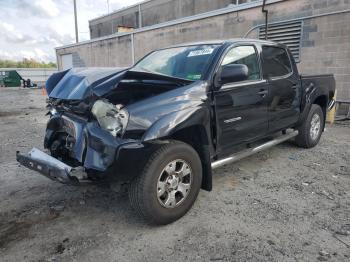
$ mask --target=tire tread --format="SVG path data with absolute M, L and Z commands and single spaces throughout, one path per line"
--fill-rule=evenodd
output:
M 159 157 L 167 152 L 169 148 L 177 144 L 186 144 L 182 142 L 174 140 L 170 140 L 169 143 L 165 144 L 158 149 L 152 154 L 147 162 L 144 167 L 142 173 L 135 178 L 130 184 L 129 189 L 129 198 L 131 206 L 133 207 L 137 214 L 147 221 L 151 224 L 160 224 L 158 220 L 149 212 L 146 212 L 146 208 L 144 205 L 145 203 L 143 198 L 144 194 L 143 193 L 146 176 L 153 162 Z
M 324 122 L 324 118 L 322 109 L 319 105 L 315 104 L 314 103 L 311 107 L 309 112 L 305 120 L 298 129 L 299 133 L 295 140 L 296 144 L 300 147 L 305 148 L 311 148 L 317 145 L 322 134 L 322 130 L 320 136 L 316 142 L 310 141 L 309 134 L 309 123 L 314 113 L 314 112 L 318 111 L 322 112 L 321 117 L 322 123 L 322 127 L 320 128 L 323 128 Z

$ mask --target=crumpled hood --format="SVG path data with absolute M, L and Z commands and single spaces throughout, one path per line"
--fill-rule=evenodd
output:
M 46 91 L 50 98 L 53 98 L 69 100 L 81 100 L 93 94 L 93 93 L 99 96 L 103 95 L 110 91 L 123 77 L 126 71 L 126 68 L 74 68 L 53 74 L 46 82 Z

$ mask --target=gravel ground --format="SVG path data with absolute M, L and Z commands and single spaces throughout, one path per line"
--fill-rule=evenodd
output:
M 350 261 L 350 122 L 342 122 L 327 128 L 319 145 L 315 149 L 305 150 L 296 147 L 291 143 L 286 143 L 226 167 L 216 170 L 214 174 L 214 188 L 212 192 L 201 191 L 193 208 L 185 217 L 168 226 L 154 227 L 145 224 L 132 210 L 125 193 L 116 193 L 108 188 L 96 187 L 69 187 L 51 181 L 18 165 L 15 159 L 15 150 L 28 151 L 33 145 L 42 148 L 42 144 L 46 120 L 45 99 L 40 90 L 8 89 L 0 87 L 0 261 L 193 261 Z

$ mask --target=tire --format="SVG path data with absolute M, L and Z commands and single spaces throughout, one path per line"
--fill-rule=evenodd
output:
M 324 115 L 323 111 L 319 105 L 313 104 L 305 120 L 302 125 L 298 128 L 299 133 L 297 137 L 296 138 L 296 144 L 300 147 L 307 148 L 311 148 L 317 145 L 321 137 L 323 131 L 324 125 Z
M 170 143 L 164 145 L 152 154 L 146 165 L 145 165 L 141 174 L 130 184 L 129 193 L 129 198 L 131 205 L 139 215 L 151 224 L 165 225 L 173 222 L 185 215 L 195 202 L 201 187 L 202 179 L 202 168 L 201 161 L 196 151 L 190 146 L 184 143 L 177 141 L 170 141 Z M 183 177 L 180 178 L 182 173 Z

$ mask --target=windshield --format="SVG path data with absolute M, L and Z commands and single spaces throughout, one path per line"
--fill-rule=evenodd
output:
M 199 45 L 197 46 L 193 46 L 179 47 L 167 49 L 156 51 L 145 57 L 140 62 L 135 65 L 134 69 L 151 72 L 194 81 L 201 79 L 204 73 L 207 66 L 219 45 Z

